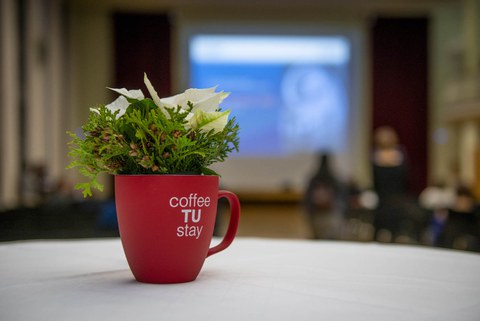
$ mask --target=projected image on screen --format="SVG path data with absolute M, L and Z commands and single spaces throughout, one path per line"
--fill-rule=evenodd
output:
M 254 36 L 198 35 L 190 38 L 190 86 L 200 88 L 219 85 L 218 89 L 232 93 L 222 107 L 231 109 L 241 126 L 240 137 L 240 152 L 236 156 L 283 156 L 295 153 L 325 151 L 335 152 L 345 147 L 345 135 L 348 118 L 348 90 L 346 86 L 348 78 L 350 50 L 348 40 L 342 37 L 324 36 Z

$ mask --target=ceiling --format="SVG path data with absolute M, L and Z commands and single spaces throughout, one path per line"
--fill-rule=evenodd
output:
M 198 8 L 227 11 L 232 9 L 281 11 L 290 10 L 303 10 L 307 9 L 316 10 L 333 10 L 350 11 L 373 12 L 392 14 L 424 14 L 438 6 L 450 3 L 458 3 L 460 0 L 134 0 L 67 0 L 68 2 L 73 3 L 77 6 L 100 7 L 109 8 L 117 10 L 152 10 L 186 8 Z

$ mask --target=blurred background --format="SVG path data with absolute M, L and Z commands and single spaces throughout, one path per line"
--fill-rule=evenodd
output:
M 111 177 L 102 177 L 108 189 L 86 200 L 72 187 L 83 178 L 65 168 L 69 162 L 66 131 L 78 132 L 92 106 L 111 102 L 117 97 L 105 87 L 144 89 L 142 72 L 146 72 L 161 97 L 172 95 L 191 87 L 215 87 L 232 93 L 222 106 L 230 109 L 241 125 L 241 151 L 214 168 L 221 174 L 221 186 L 238 194 L 242 203 L 241 236 L 323 239 L 409 243 L 479 251 L 480 148 L 480 0 L 296 0 L 202 0 L 0 0 L 0 45 L 0 241 L 40 238 L 69 238 L 118 236 Z M 220 203 L 217 233 L 222 235 L 227 221 L 225 204 Z

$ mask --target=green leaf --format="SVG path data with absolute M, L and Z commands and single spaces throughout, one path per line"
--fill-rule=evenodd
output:
M 213 170 L 206 167 L 202 167 L 201 169 L 201 173 L 205 175 L 209 175 L 220 176 L 217 172 Z

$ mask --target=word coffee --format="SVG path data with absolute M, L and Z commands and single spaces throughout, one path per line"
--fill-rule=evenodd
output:
M 177 237 L 194 237 L 197 239 L 199 238 L 203 230 L 203 225 L 192 225 L 192 223 L 199 223 L 201 218 L 202 212 L 202 208 L 205 207 L 206 208 L 210 206 L 211 202 L 210 197 L 206 197 L 198 196 L 197 193 L 190 193 L 189 197 L 171 197 L 169 203 L 170 207 L 175 208 L 180 208 L 180 211 L 183 215 L 184 220 L 183 220 L 184 225 L 177 227 Z

